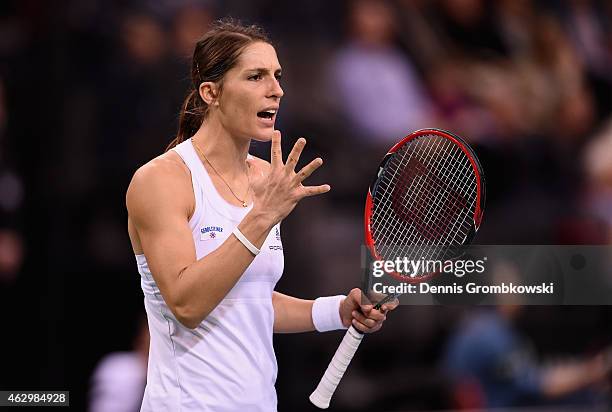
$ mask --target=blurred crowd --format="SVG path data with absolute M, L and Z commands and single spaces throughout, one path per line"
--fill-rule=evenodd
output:
M 484 166 L 488 187 L 485 217 L 476 242 L 486 244 L 610 244 L 612 237 L 612 2 L 604 0 L 375 0 L 311 1 L 79 0 L 57 2 L 9 0 L 0 3 L 0 296 L 5 311 L 19 308 L 19 314 L 6 322 L 18 339 L 4 341 L 3 353 L 13 354 L 0 376 L 0 386 L 72 388 L 71 401 L 84 406 L 94 367 L 105 353 L 129 349 L 143 308 L 139 280 L 126 232 L 125 190 L 135 169 L 162 152 L 176 131 L 179 108 L 188 90 L 190 59 L 194 44 L 213 20 L 228 15 L 261 25 L 272 35 L 283 70 L 284 96 L 276 126 L 283 132 L 285 151 L 302 135 L 309 141 L 303 159 L 321 156 L 326 164 L 312 181 L 330 183 L 332 192 L 298 207 L 283 224 L 286 268 L 278 290 L 306 298 L 337 293 L 359 283 L 363 200 L 375 166 L 397 139 L 420 127 L 437 127 L 453 131 L 472 143 Z M 359 357 L 336 401 L 341 411 L 398 408 L 450 408 L 459 406 L 439 366 L 448 341 L 468 309 L 410 307 L 388 322 L 390 331 L 372 339 Z M 557 308 L 526 308 L 528 315 L 515 326 L 535 343 L 537 356 L 577 356 L 595 350 L 610 339 L 611 312 L 607 307 Z M 275 336 L 280 371 L 277 385 L 281 410 L 302 410 L 306 397 L 335 349 L 339 335 Z M 387 377 L 403 384 L 386 390 L 371 390 L 371 376 Z M 409 348 L 398 363 L 388 366 L 380 355 Z M 268 158 L 268 145 L 254 143 L 252 153 Z

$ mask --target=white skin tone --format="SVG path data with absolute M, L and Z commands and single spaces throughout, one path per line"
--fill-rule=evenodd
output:
M 329 185 L 303 186 L 302 182 L 323 163 L 318 157 L 296 173 L 295 167 L 306 142 L 303 138 L 298 139 L 289 155 L 287 162 L 283 163 L 280 132 L 274 129 L 275 118 L 263 119 L 257 116 L 258 112 L 279 106 L 283 91 L 279 83 L 281 69 L 274 48 L 267 43 L 257 42 L 245 47 L 235 67 L 228 71 L 220 84 L 205 82 L 199 86 L 200 97 L 208 104 L 209 110 L 206 119 L 192 139 L 235 192 L 254 206 L 237 227 L 259 249 L 272 227 L 286 217 L 301 199 L 330 191 Z M 254 257 L 234 236 L 230 236 L 220 247 L 198 261 L 192 235 L 188 222 L 196 208 L 189 169 L 174 151 L 168 151 L 137 170 L 127 191 L 128 227 L 134 253 L 146 255 L 149 266 L 163 297 L 177 319 L 188 328 L 196 328 L 236 284 Z M 274 332 L 301 332 L 314 330 L 311 314 L 313 302 L 273 292 Z M 390 302 L 377 311 L 370 305 L 360 305 L 361 291 L 353 288 L 340 306 L 339 312 L 345 326 L 352 324 L 366 334 L 380 329 L 387 313 L 398 305 Z M 251 139 L 271 142 L 271 163 L 258 159 L 246 159 Z M 240 205 L 225 184 L 202 157 L 204 164 L 218 192 L 229 204 Z

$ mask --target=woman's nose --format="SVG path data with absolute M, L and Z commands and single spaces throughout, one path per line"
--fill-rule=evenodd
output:
M 276 79 L 274 79 L 270 93 L 270 97 L 276 97 L 281 98 L 284 94 L 284 92 L 281 86 L 279 81 Z

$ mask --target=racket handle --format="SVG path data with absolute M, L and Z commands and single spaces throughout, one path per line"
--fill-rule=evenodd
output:
M 309 397 L 310 401 L 316 406 L 321 409 L 328 409 L 330 401 L 338 385 L 360 344 L 363 338 L 364 334 L 360 332 L 351 326 L 347 331 L 317 387 Z

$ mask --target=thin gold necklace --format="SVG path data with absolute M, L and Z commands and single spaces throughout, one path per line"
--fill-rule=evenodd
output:
M 241 202 L 243 207 L 247 207 L 248 205 L 246 199 L 248 196 L 251 186 L 250 182 L 250 178 L 247 171 L 247 176 L 248 184 L 247 191 L 245 195 L 244 200 L 239 198 L 228 183 L 223 177 L 216 169 L 210 161 L 196 143 L 193 139 L 191 139 L 194 146 L 199 153 L 206 161 L 210 165 L 214 172 L 218 175 L 228 188 L 232 194 L 237 200 Z

